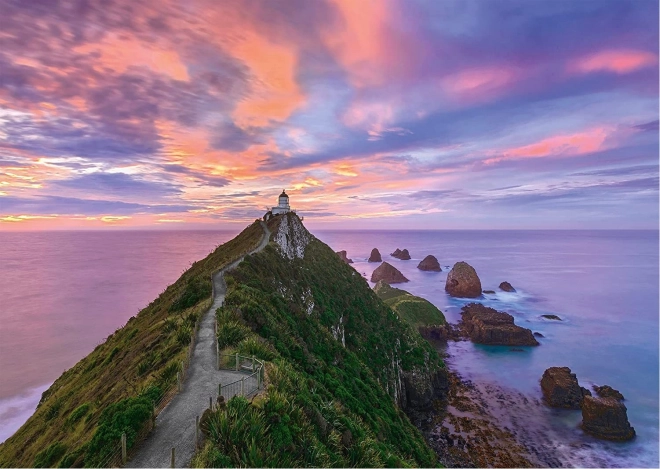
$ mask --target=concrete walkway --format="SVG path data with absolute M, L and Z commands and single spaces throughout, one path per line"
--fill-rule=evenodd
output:
M 213 275 L 213 290 L 214 300 L 212 306 L 202 317 L 198 330 L 196 342 L 186 378 L 183 384 L 183 391 L 177 394 L 164 410 L 157 416 L 155 428 L 141 445 L 134 457 L 128 461 L 125 467 L 171 467 L 171 448 L 175 448 L 175 456 L 176 467 L 188 467 L 194 454 L 195 426 L 196 417 L 201 415 L 209 406 L 209 398 L 216 400 L 219 383 L 225 384 L 233 382 L 245 376 L 243 373 L 216 369 L 217 362 L 214 327 L 215 310 L 223 304 L 226 292 L 226 286 L 223 276 L 225 272 L 234 268 L 241 262 L 241 258 Z M 262 221 L 264 236 L 259 246 L 249 254 L 262 250 L 269 243 L 270 233 L 266 225 Z M 257 384 L 249 383 L 250 390 Z

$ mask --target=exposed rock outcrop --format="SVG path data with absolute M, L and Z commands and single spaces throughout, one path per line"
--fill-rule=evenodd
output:
M 483 293 L 486 294 L 495 294 L 495 291 L 493 290 L 483 290 Z
M 371 277 L 371 282 L 377 282 L 382 280 L 389 284 L 398 283 L 404 283 L 409 281 L 400 271 L 387 262 L 384 262 L 374 270 Z
M 534 332 L 533 335 L 536 337 L 543 338 L 545 337 L 542 333 L 538 332 Z
M 354 263 L 353 262 L 353 260 L 349 258 L 347 258 L 347 252 L 346 250 L 336 252 L 336 253 L 340 258 L 343 261 L 348 264 Z
M 403 386 L 399 404 L 405 411 L 416 410 L 420 411 L 432 408 L 434 400 L 446 396 L 449 386 L 449 377 L 446 368 L 442 368 L 435 373 L 431 375 L 427 373 L 413 372 L 402 372 Z
M 380 253 L 378 249 L 377 248 L 373 248 L 375 249 L 372 249 L 368 262 L 382 262 L 382 258 Z
M 603 398 L 613 398 L 622 401 L 625 399 L 621 392 L 607 385 L 600 386 L 594 385 L 593 388 L 597 395 Z
M 503 312 L 499 312 L 492 308 L 476 303 L 470 303 L 462 308 L 460 326 L 474 343 L 493 345 L 528 346 L 535 346 L 540 344 L 534 337 L 531 330 L 515 325 L 513 316 Z
M 391 252 L 391 256 L 396 258 L 400 260 L 410 260 L 411 258 L 409 253 L 407 249 L 400 250 L 397 248 L 392 254 Z
M 635 435 L 635 431 L 628 421 L 626 406 L 620 401 L 613 397 L 597 398 L 589 396 L 585 396 L 582 405 L 582 429 L 593 436 L 604 439 L 613 440 L 631 440 Z
M 480 280 L 474 268 L 465 262 L 460 261 L 456 263 L 448 274 L 445 287 L 445 291 L 454 297 L 458 297 L 475 298 L 481 296 L 482 289 Z
M 432 255 L 428 255 L 418 264 L 417 268 L 423 271 L 433 271 L 438 272 L 442 271 L 441 267 L 436 257 Z
M 301 222 L 297 215 L 293 213 L 286 213 L 282 218 L 277 231 L 273 236 L 275 242 L 279 247 L 283 255 L 289 259 L 300 258 L 304 258 L 306 246 L 311 242 L 313 237 L 306 229 Z
M 541 386 L 545 401 L 549 406 L 554 407 L 570 409 L 580 409 L 585 395 L 590 397 L 591 393 L 587 389 L 580 387 L 576 376 L 568 367 L 551 367 L 545 370 L 541 380 Z
M 509 283 L 510 282 L 505 281 L 501 283 L 500 282 L 499 288 L 504 291 L 509 292 L 516 292 L 515 288 Z

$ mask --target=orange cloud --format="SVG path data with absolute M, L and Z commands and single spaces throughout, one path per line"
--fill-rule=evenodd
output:
M 619 74 L 623 74 L 632 72 L 642 68 L 648 67 L 656 64 L 658 60 L 657 56 L 650 52 L 634 50 L 611 50 L 607 51 L 603 51 L 587 56 L 575 61 L 568 66 L 570 72 L 577 73 L 588 73 L 602 71 L 607 71 Z
M 520 79 L 520 72 L 510 67 L 500 66 L 502 67 L 488 67 L 465 70 L 446 77 L 441 81 L 441 86 L 450 97 L 462 100 L 483 100 L 491 99 L 499 95 L 505 90 Z

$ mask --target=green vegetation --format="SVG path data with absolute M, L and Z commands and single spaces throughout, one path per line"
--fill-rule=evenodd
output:
M 115 423 L 124 422 L 128 431 L 141 419 L 141 407 L 128 399 L 144 398 L 148 390 L 157 388 L 164 392 L 175 383 L 177 371 L 186 354 L 194 321 L 211 306 L 211 274 L 229 264 L 242 255 L 257 247 L 264 232 L 256 221 L 235 238 L 217 248 L 203 260 L 194 263 L 176 282 L 165 289 L 156 299 L 74 366 L 62 374 L 44 394 L 35 413 L 16 433 L 0 446 L 0 467 L 28 467 L 34 465 L 53 465 L 58 463 L 62 467 L 92 465 L 104 447 L 118 448 L 120 428 L 100 418 L 114 404 L 132 409 L 129 416 L 120 417 L 115 413 Z M 93 438 L 96 446 L 88 449 Z M 62 447 L 66 453 L 62 456 Z
M 196 466 L 294 466 L 371 467 L 431 466 L 436 464 L 435 455 L 426 445 L 421 435 L 394 401 L 405 399 L 401 394 L 402 372 L 432 373 L 443 365 L 436 353 L 421 336 L 378 299 L 358 273 L 340 260 L 330 248 L 316 239 L 307 245 L 304 259 L 285 260 L 272 242 L 262 252 L 247 257 L 239 267 L 225 276 L 228 288 L 224 306 L 217 313 L 220 346 L 232 345 L 227 353 L 238 351 L 270 361 L 266 371 L 267 390 L 249 403 L 244 398 L 235 398 L 205 421 L 208 443 L 192 462 Z M 247 336 L 238 342 L 226 340 L 225 324 L 241 324 L 249 328 Z
M 374 290 L 378 297 L 393 309 L 399 316 L 403 320 L 415 328 L 428 326 L 441 325 L 445 324 L 446 320 L 442 312 L 430 302 L 420 297 L 415 296 L 404 290 L 392 287 L 387 283 L 380 281 L 375 285 Z

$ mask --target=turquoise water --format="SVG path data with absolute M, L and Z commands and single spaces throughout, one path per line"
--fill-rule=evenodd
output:
M 522 352 L 511 352 L 508 347 L 476 346 L 468 342 L 450 345 L 450 363 L 469 379 L 512 389 L 532 398 L 540 398 L 539 379 L 548 366 L 570 366 L 583 385 L 608 384 L 625 394 L 629 418 L 638 435 L 634 441 L 625 443 L 602 442 L 583 435 L 578 428 L 580 411 L 555 411 L 538 405 L 519 408 L 544 445 L 562 453 L 565 466 L 658 467 L 658 232 L 642 231 L 440 231 L 400 232 L 389 231 L 343 232 L 313 232 L 336 250 L 347 250 L 357 270 L 368 276 L 377 265 L 365 262 L 372 248 L 379 247 L 384 259 L 396 266 L 411 280 L 404 288 L 437 304 L 452 322 L 457 322 L 463 301 L 449 298 L 443 290 L 447 271 L 439 273 L 420 272 L 415 265 L 429 253 L 436 256 L 444 268 L 462 259 L 475 267 L 485 289 L 494 289 L 506 279 L 517 289 L 516 293 L 501 292 L 482 299 L 485 304 L 514 314 L 517 323 L 545 335 L 541 346 Z M 31 414 L 46 387 L 179 277 L 184 269 L 236 233 L 200 231 L 196 232 L 90 232 L 0 233 L 4 261 L 0 265 L 0 374 L 0 442 L 13 433 Z M 413 259 L 401 262 L 386 255 L 398 248 L 408 248 Z M 539 318 L 546 312 L 561 316 L 561 323 Z
M 551 366 L 569 366 L 584 386 L 608 384 L 624 393 L 630 422 L 636 429 L 637 439 L 626 443 L 603 442 L 584 435 L 577 427 L 581 419 L 580 411 L 558 411 L 542 408 L 533 411 L 539 427 L 551 429 L 557 441 L 540 442 L 565 452 L 564 460 L 575 466 L 658 467 L 658 232 L 644 231 L 429 231 L 423 232 L 373 232 L 361 234 L 342 232 L 319 233 L 320 237 L 336 250 L 347 250 L 355 268 L 369 278 L 377 264 L 365 262 L 372 248 L 378 247 L 384 259 L 398 268 L 410 281 L 403 288 L 430 301 L 444 311 L 450 322 L 458 322 L 460 309 L 466 301 L 450 298 L 444 291 L 446 267 L 462 259 L 476 268 L 484 289 L 498 290 L 500 282 L 507 280 L 517 289 L 516 293 L 501 292 L 481 298 L 479 302 L 514 315 L 517 324 L 542 333 L 541 346 L 514 353 L 510 348 L 476 345 L 466 342 L 450 344 L 451 364 L 465 377 L 478 382 L 492 383 L 519 391 L 532 398 L 541 398 L 539 381 L 545 369 Z M 421 272 L 415 266 L 428 254 L 436 255 L 445 271 L 440 273 Z M 387 255 L 397 248 L 408 248 L 413 260 L 400 261 Z M 542 319 L 541 314 L 556 314 L 562 318 L 562 322 Z

